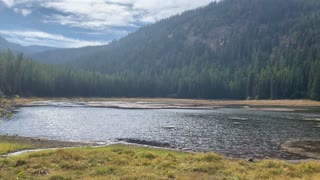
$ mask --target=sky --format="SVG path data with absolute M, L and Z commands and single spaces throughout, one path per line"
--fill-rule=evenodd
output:
M 39 45 L 65 48 L 72 47 L 78 47 L 107 44 L 113 40 L 118 39 L 127 35 L 146 25 L 182 12 L 189 9 L 193 9 L 207 5 L 214 0 L 0 0 L 0 35 L 9 41 L 23 45 Z

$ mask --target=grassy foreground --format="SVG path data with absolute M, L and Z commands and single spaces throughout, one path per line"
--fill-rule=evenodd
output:
M 0 179 L 49 179 L 53 180 L 72 179 L 235 179 L 233 180 L 242 179 L 320 179 L 320 162 L 308 162 L 297 164 L 291 164 L 276 160 L 267 160 L 251 163 L 244 160 L 228 160 L 216 154 L 211 153 L 201 154 L 203 153 L 195 154 L 164 150 L 122 145 L 114 145 L 109 147 L 93 148 L 89 147 L 85 148 L 65 149 L 36 152 L 7 158 L 5 163 L 0 165 Z M 0 158 L 0 164 L 4 160 Z

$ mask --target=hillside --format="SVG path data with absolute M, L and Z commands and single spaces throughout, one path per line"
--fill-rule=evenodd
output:
M 31 57 L 36 61 L 43 63 L 50 64 L 65 64 L 69 62 L 71 62 L 86 56 L 103 52 L 105 50 L 106 46 L 87 46 L 89 47 L 75 48 L 71 48 L 59 49 L 49 50 L 32 54 L 30 57 Z
M 90 51 L 84 53 L 83 49 L 67 51 L 55 51 L 59 54 L 60 61 L 73 67 L 93 71 L 122 76 L 124 81 L 140 87 L 139 83 L 143 84 L 145 88 L 137 90 L 148 96 L 167 96 L 209 98 L 235 98 L 239 99 L 252 98 L 308 98 L 319 99 L 320 90 L 319 86 L 320 50 L 320 2 L 315 0 L 225 0 L 219 3 L 212 3 L 206 7 L 186 12 L 143 28 L 128 36 L 107 46 L 98 47 L 96 52 Z M 44 53 L 37 58 L 45 60 L 52 58 L 51 54 Z
M 5 96 L 9 96 L 19 95 L 23 96 L 52 97 L 57 97 L 102 96 L 114 96 L 118 95 L 118 86 L 121 83 L 116 78 L 92 72 L 70 70 L 69 68 L 53 65 L 47 65 L 34 62 L 30 59 L 23 56 L 22 53 L 15 55 L 10 50 L 4 53 L 0 52 L 0 100 Z
M 107 94 L 111 96 L 170 97 L 196 98 L 249 99 L 272 99 L 303 98 L 320 99 L 320 29 L 320 2 L 316 0 L 225 0 L 218 3 L 212 3 L 205 7 L 183 13 L 142 28 L 126 37 L 105 46 L 57 50 L 44 52 L 34 55 L 34 59 L 42 62 L 66 65 L 75 69 L 98 72 L 106 74 L 114 79 L 111 87 L 115 93 Z

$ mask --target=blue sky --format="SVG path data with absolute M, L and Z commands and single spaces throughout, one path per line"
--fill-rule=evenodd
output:
M 39 45 L 59 47 L 77 47 L 107 44 L 114 39 L 118 39 L 127 35 L 127 34 L 136 30 L 142 26 L 153 23 L 161 19 L 169 17 L 187 10 L 207 5 L 214 0 L 0 0 L 0 35 L 9 41 L 23 45 Z

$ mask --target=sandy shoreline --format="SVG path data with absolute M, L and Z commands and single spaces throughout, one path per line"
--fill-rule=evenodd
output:
M 52 99 L 48 98 L 20 98 L 18 99 L 12 100 L 13 104 L 17 107 L 33 107 L 46 106 L 69 107 L 85 107 L 106 108 L 129 109 L 201 109 L 205 110 L 208 109 L 229 108 L 231 107 L 254 111 L 278 111 L 283 112 L 306 111 L 311 111 L 320 112 L 320 102 L 308 100 L 207 100 L 185 99 L 178 99 L 156 98 L 152 99 L 144 98 L 67 98 L 56 98 Z
M 192 106 L 190 105 L 196 106 L 194 105 L 201 106 L 276 106 L 299 107 L 320 107 L 320 101 L 306 100 L 216 100 L 194 99 L 182 99 L 160 98 L 20 98 L 12 100 L 18 105 L 22 105 L 28 103 L 39 101 L 49 101 L 72 102 L 93 102 L 97 103 L 106 102 L 117 102 L 140 103 L 153 103 L 158 104 L 156 103 L 163 104 L 182 104 Z

